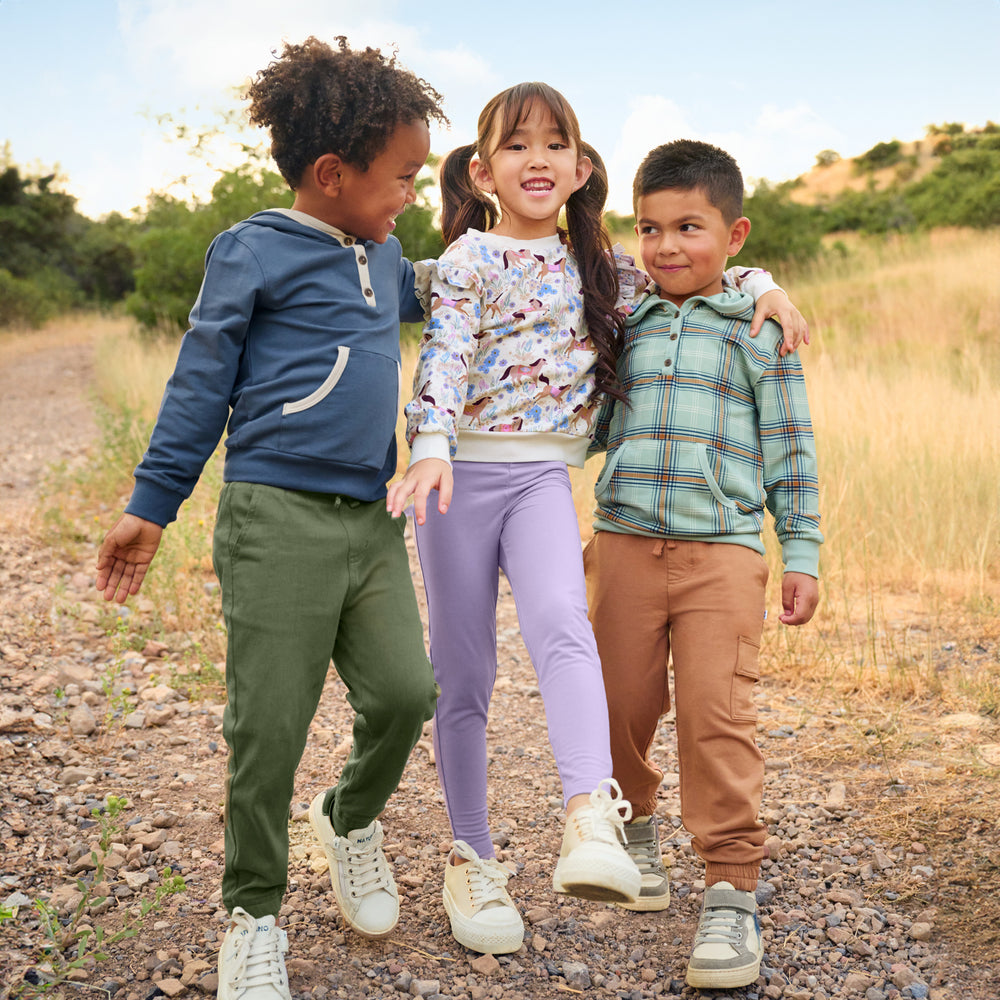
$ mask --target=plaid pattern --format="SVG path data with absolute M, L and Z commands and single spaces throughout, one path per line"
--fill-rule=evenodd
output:
M 691 298 L 679 308 L 654 294 L 647 296 L 629 319 L 619 372 L 631 406 L 606 402 L 596 422 L 595 447 L 608 449 L 605 464 L 595 490 L 598 503 L 595 530 L 739 543 L 764 552 L 761 540 L 765 506 L 772 512 L 787 569 L 818 575 L 819 518 L 816 458 L 803 373 L 798 353 L 778 357 L 781 330 L 769 321 L 755 339 L 748 337 L 754 302 L 748 295 L 728 289 L 717 296 Z

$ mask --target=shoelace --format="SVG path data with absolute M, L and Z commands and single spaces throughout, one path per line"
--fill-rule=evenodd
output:
M 700 944 L 717 943 L 726 943 L 738 951 L 738 946 L 742 944 L 744 936 L 744 926 L 739 912 L 732 909 L 720 908 L 706 911 L 700 921 L 694 944 L 695 950 Z
M 656 838 L 654 834 L 650 839 L 634 840 L 627 840 L 627 849 L 630 856 L 642 873 L 660 873 L 663 869 L 662 858 Z
M 466 876 L 468 880 L 473 904 L 477 909 L 491 902 L 503 900 L 503 895 L 510 874 L 497 862 L 491 859 L 482 859 L 465 841 L 455 841 L 453 847 L 456 854 L 471 863 L 466 866 Z
M 348 842 L 346 871 L 352 896 L 359 897 L 383 889 L 390 890 L 391 876 L 384 854 L 379 850 L 379 842 L 373 838 L 371 842 L 363 846 Z
M 255 919 L 245 912 L 233 913 L 232 922 L 239 930 L 235 944 L 234 961 L 235 965 L 234 986 L 243 989 L 265 986 L 273 986 L 280 989 L 284 987 L 286 982 L 284 968 L 281 956 L 287 951 L 287 936 L 283 929 L 272 927 L 268 933 L 258 928 Z
M 613 843 L 625 843 L 624 823 L 631 819 L 632 811 L 630 802 L 623 798 L 620 787 L 616 780 L 612 778 L 603 780 L 590 795 L 591 808 L 577 810 L 571 817 L 576 823 L 583 839 L 590 839 Z

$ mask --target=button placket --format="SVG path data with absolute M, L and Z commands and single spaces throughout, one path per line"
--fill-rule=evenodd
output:
M 360 287 L 366 302 L 373 307 L 377 305 L 368 267 L 368 257 L 364 246 L 354 241 L 353 246 L 355 254 Z
M 676 360 L 679 334 L 682 322 L 683 321 L 679 313 L 671 318 L 670 329 L 666 343 L 666 356 L 663 363 L 665 376 L 670 376 Z

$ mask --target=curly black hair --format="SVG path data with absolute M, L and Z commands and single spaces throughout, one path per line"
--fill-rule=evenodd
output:
M 435 119 L 447 124 L 441 105 L 441 95 L 422 79 L 397 65 L 395 53 L 387 58 L 378 49 L 352 50 L 344 36 L 336 37 L 337 49 L 311 36 L 300 44 L 285 43 L 282 53 L 255 76 L 247 91 L 250 123 L 267 128 L 271 137 L 271 154 L 287 184 L 295 190 L 306 168 L 324 154 L 335 153 L 358 170 L 366 171 L 376 156 L 387 146 L 397 125 Z

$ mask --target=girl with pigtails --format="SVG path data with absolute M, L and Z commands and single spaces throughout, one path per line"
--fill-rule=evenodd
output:
M 641 890 L 641 873 L 623 846 L 631 808 L 613 779 L 607 706 L 598 654 L 588 617 L 580 538 L 567 467 L 584 465 L 595 411 L 604 397 L 624 398 L 615 371 L 629 302 L 647 281 L 628 259 L 616 259 L 601 219 L 608 185 L 602 161 L 582 139 L 577 118 L 563 95 L 544 83 L 522 83 L 494 96 L 479 117 L 477 142 L 451 152 L 442 166 L 443 231 L 449 248 L 431 269 L 431 316 L 426 324 L 406 420 L 412 460 L 404 477 L 388 489 L 387 508 L 397 517 L 413 497 L 417 546 L 427 595 L 431 661 L 441 690 L 434 721 L 435 759 L 455 842 L 445 872 L 443 896 L 455 939 L 476 952 L 516 952 L 523 942 L 524 923 L 506 888 L 509 871 L 495 860 L 487 809 L 487 716 L 497 669 L 496 628 L 498 569 L 508 578 L 515 599 L 521 632 L 537 675 L 551 744 L 563 788 L 567 824 L 553 876 L 554 891 L 588 899 L 633 904 Z M 757 293 L 777 289 L 767 276 L 756 271 Z

